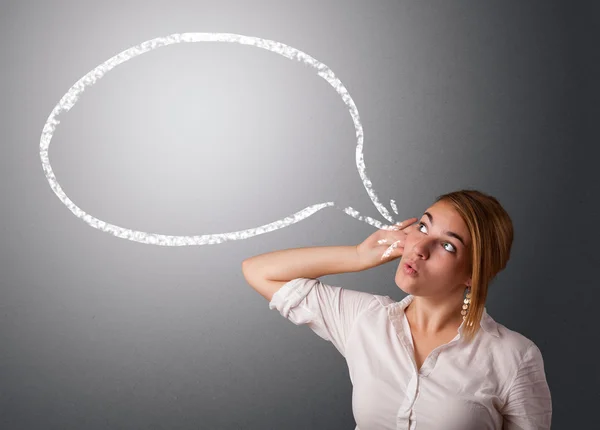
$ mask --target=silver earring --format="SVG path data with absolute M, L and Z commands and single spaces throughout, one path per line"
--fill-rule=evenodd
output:
M 468 312 L 469 305 L 471 300 L 471 294 L 470 289 L 468 286 L 465 290 L 466 294 L 464 299 L 461 313 L 463 320 L 464 321 Z

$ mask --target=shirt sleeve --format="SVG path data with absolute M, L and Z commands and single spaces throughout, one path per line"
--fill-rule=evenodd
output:
M 296 278 L 283 285 L 273 296 L 268 309 L 276 309 L 286 318 L 297 325 L 306 324 L 320 337 L 332 343 L 345 358 L 345 346 L 355 322 L 360 314 L 376 301 L 376 295 L 325 284 L 317 279 L 303 278 Z
M 508 393 L 506 401 L 502 410 L 502 414 L 504 419 L 503 430 L 549 430 L 551 425 L 552 409 L 551 394 L 547 383 L 542 355 L 538 347 L 533 342 L 525 353 Z

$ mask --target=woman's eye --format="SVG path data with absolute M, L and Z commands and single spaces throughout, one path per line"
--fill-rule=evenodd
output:
M 442 244 L 442 246 L 447 245 L 451 246 L 450 247 L 450 249 L 446 248 L 445 249 L 452 253 L 455 252 L 454 247 L 453 245 L 447 242 L 446 242 Z M 424 223 L 420 222 L 417 226 L 417 230 L 420 231 L 421 231 L 421 227 L 425 227 Z
M 454 248 L 452 244 L 446 242 L 446 243 L 442 245 L 448 245 L 452 248 L 448 251 L 450 252 L 454 252 Z

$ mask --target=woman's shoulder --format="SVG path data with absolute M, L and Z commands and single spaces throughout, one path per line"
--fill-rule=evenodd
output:
M 496 339 L 496 345 L 497 349 L 505 354 L 510 353 L 518 357 L 523 357 L 524 355 L 529 349 L 533 348 L 539 351 L 539 349 L 533 340 L 517 330 L 511 329 L 500 323 L 496 322 L 496 327 L 498 331 L 499 335 Z
M 386 296 L 374 294 L 374 298 L 376 299 L 377 303 L 383 307 L 385 307 L 395 303 L 397 303 L 398 302 L 394 300 L 388 296 Z

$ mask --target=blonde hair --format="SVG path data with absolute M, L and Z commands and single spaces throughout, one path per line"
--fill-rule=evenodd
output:
M 478 332 L 488 292 L 488 286 L 497 274 L 505 268 L 508 262 L 514 235 L 512 221 L 509 215 L 496 198 L 477 190 L 471 189 L 463 189 L 438 196 L 435 201 L 443 201 L 451 204 L 460 215 L 466 224 L 471 236 L 471 298 L 463 330 L 464 342 L 470 342 Z

